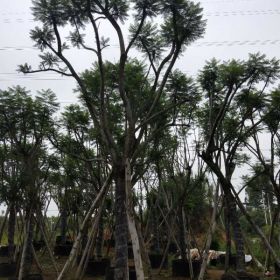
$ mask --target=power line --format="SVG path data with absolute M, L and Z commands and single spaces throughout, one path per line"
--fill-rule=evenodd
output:
M 209 1 L 203 1 L 199 0 L 198 2 L 200 2 L 202 4 L 209 4 L 216 3 L 214 4 L 219 3 L 223 3 L 227 4 L 239 2 L 256 2 L 256 0 L 225 0 Z
M 228 11 L 218 11 L 210 12 L 203 14 L 207 17 L 218 17 L 237 16 L 249 16 L 268 15 L 278 15 L 280 14 L 280 10 L 276 9 L 272 9 L 268 10 L 248 10 L 242 11 L 244 10 L 240 10 L 234 11 L 236 10 Z M 31 18 L 5 18 L 0 21 L 5 24 L 9 24 L 14 22 L 18 23 L 29 22 L 37 22 Z
M 218 46 L 216 47 L 223 46 L 233 46 L 254 45 L 273 45 L 278 44 L 280 43 L 280 39 L 269 39 L 265 40 L 245 40 L 225 41 L 205 41 L 193 43 L 190 47 L 201 47 Z M 0 51 L 24 51 L 35 50 L 39 51 L 36 47 L 26 46 L 20 46 L 16 47 L 12 46 L 2 46 L 4 47 L 0 47 Z M 120 46 L 113 44 L 104 49 L 105 50 L 109 48 L 117 48 Z M 81 48 L 82 49 L 74 49 L 77 50 L 85 50 Z
M 30 80 L 35 81 L 67 81 L 66 79 L 52 78 L 53 79 L 49 78 L 30 78 L 22 79 L 18 78 L 20 79 L 0 79 L 0 82 L 18 81 L 28 80 L 32 81 Z
M 205 16 L 221 17 L 226 16 L 246 16 L 265 15 L 278 15 L 280 14 L 280 10 L 249 10 L 245 11 L 240 10 L 236 11 L 228 11 L 214 12 L 206 13 Z
M 231 46 L 256 45 L 272 45 L 279 44 L 280 42 L 279 38 L 275 40 L 248 40 L 224 41 L 213 41 L 205 42 L 207 41 L 194 43 L 194 44 L 190 46 L 203 47 L 208 47 L 213 46 L 217 47 L 222 46 Z

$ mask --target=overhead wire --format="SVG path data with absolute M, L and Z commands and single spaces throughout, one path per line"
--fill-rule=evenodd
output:
M 240 10 L 222 11 L 206 12 L 204 15 L 207 17 L 218 17 L 237 16 L 247 16 L 266 15 L 278 15 L 280 14 L 280 10 L 278 9 L 270 9 L 266 10 Z M 1 22 L 5 24 L 9 24 L 14 22 L 18 23 L 29 22 L 37 22 L 30 18 L 3 18 L 5 19 L 1 19 Z
M 247 45 L 273 45 L 278 44 L 280 43 L 280 39 L 267 39 L 265 40 L 243 40 L 223 41 L 208 41 L 196 42 L 189 46 L 190 47 L 196 47 L 223 46 L 235 46 L 240 45 L 238 46 Z M 25 51 L 34 50 L 39 51 L 38 48 L 30 46 L 0 46 L 0 51 Z M 115 44 L 112 44 L 107 47 L 104 50 L 112 48 L 117 48 L 120 46 Z M 82 51 L 85 49 L 81 48 L 79 49 L 74 49 L 77 50 Z

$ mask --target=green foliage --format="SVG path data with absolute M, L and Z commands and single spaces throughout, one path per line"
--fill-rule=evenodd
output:
M 197 86 L 192 78 L 187 76 L 179 70 L 177 69 L 170 74 L 166 88 L 166 90 L 170 99 L 175 103 L 173 104 L 179 103 L 183 101 L 187 101 L 188 107 L 192 108 L 198 104 L 200 100 L 200 95 Z
M 194 216 L 198 213 L 202 213 L 206 205 L 206 201 L 207 195 L 206 190 L 205 179 L 199 176 L 191 177 L 189 183 L 186 177 L 182 173 L 174 176 L 167 181 L 163 183 L 163 187 L 173 203 L 178 206 L 183 199 L 184 203 L 184 207 L 190 217 Z
M 268 129 L 269 130 L 275 134 L 279 130 L 280 116 L 280 89 L 279 87 L 277 88 L 271 92 L 270 97 L 270 102 L 268 103 L 267 108 L 266 114 L 264 118 L 264 121 Z
M 183 45 L 187 45 L 201 37 L 204 32 L 205 28 L 205 21 L 202 20 L 202 9 L 199 3 L 195 3 L 190 1 L 178 0 L 171 1 L 163 1 L 162 11 L 165 17 L 164 23 L 161 25 L 162 31 L 162 35 L 167 44 L 174 43 L 172 42 L 180 43 Z
M 10 88 L 5 91 L 0 91 L 0 115 L 1 139 L 5 138 L 12 142 L 20 145 L 22 149 L 29 149 L 31 143 L 41 142 L 43 137 L 45 137 L 52 126 L 52 115 L 57 110 L 58 106 L 55 100 L 55 95 L 49 90 L 44 90 L 38 93 L 38 95 L 33 99 L 27 90 L 18 86 L 19 87 Z
M 264 55 L 256 54 L 250 54 L 248 60 L 244 61 L 232 60 L 222 63 L 214 59 L 206 63 L 206 65 L 200 73 L 198 79 L 199 84 L 207 99 L 198 115 L 199 123 L 203 128 L 206 140 L 209 136 L 209 127 L 215 123 L 217 115 L 221 114 L 221 119 L 217 128 L 216 134 L 223 143 L 227 143 L 230 147 L 236 141 L 243 143 L 252 135 L 247 133 L 250 129 L 251 119 L 261 113 L 263 115 L 267 108 L 267 93 L 263 91 L 267 86 L 275 81 L 279 76 L 279 61 L 275 59 L 267 59 Z M 251 133 L 262 127 L 258 126 Z M 260 83 L 264 84 L 259 91 Z M 269 119 L 269 114 L 266 118 Z
M 92 100 L 90 101 L 100 109 L 102 105 L 106 111 L 108 118 L 108 124 L 115 137 L 118 141 L 122 141 L 123 136 L 125 129 L 124 125 L 125 113 L 122 101 L 118 92 L 119 87 L 118 72 L 119 64 L 113 64 L 109 62 L 104 63 L 105 83 L 105 104 L 102 104 L 102 101 L 100 93 L 100 74 L 98 66 L 95 64 L 92 70 L 88 70 L 83 73 L 83 78 L 90 94 L 91 95 L 86 97 Z M 136 122 L 138 122 L 145 118 L 147 109 L 150 104 L 152 99 L 149 81 L 145 75 L 145 66 L 140 62 L 135 59 L 128 62 L 125 67 L 125 90 L 130 102 L 132 110 L 133 118 Z
M 28 207 L 29 203 L 36 203 L 39 208 L 43 202 L 43 194 L 45 186 L 44 184 L 49 168 L 45 145 L 45 141 L 51 131 L 53 131 L 53 115 L 56 111 L 58 107 L 55 96 L 50 90 L 45 90 L 40 92 L 33 98 L 25 88 L 17 86 L 0 92 L 0 122 L 1 132 L 0 136 L 1 162 L 1 178 L 0 191 L 1 201 L 5 201 L 8 204 L 12 202 L 18 205 L 24 205 Z
M 54 33 L 52 29 L 47 25 L 44 25 L 43 28 L 35 27 L 35 29 L 30 31 L 30 37 L 35 43 L 36 41 L 36 47 L 37 47 L 42 51 L 44 50 L 55 41 Z
M 150 57 L 153 62 L 159 62 L 162 56 L 162 54 L 166 45 L 165 44 L 162 37 L 159 33 L 158 27 L 157 25 L 152 23 L 153 22 L 146 22 L 141 29 L 140 33 L 136 40 L 134 44 L 136 48 L 137 48 L 148 57 L 152 56 Z M 130 37 L 132 38 L 136 33 L 139 27 L 139 23 L 137 21 L 135 24 L 131 25 L 129 30 L 131 34 Z
M 273 204 L 272 203 L 274 199 L 273 188 L 270 180 L 269 175 L 266 174 L 264 169 L 262 165 L 258 165 L 253 166 L 253 169 L 251 175 L 244 178 L 245 183 L 247 184 L 246 191 L 248 198 L 249 205 L 255 208 L 259 208 L 261 202 L 266 205 L 271 204 Z M 269 202 L 269 204 L 267 200 L 271 201 Z
M 198 77 L 198 81 L 202 89 L 206 91 L 209 94 L 207 95 L 212 94 L 218 92 L 220 89 L 220 87 L 218 79 L 219 63 L 216 59 L 212 59 L 211 61 L 207 61 L 206 64 L 200 72 Z

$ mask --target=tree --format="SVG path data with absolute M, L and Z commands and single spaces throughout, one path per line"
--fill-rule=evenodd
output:
M 82 0 L 76 1 L 54 0 L 34 0 L 33 5 L 33 14 L 36 20 L 43 24 L 42 28 L 37 27 L 31 31 L 31 37 L 42 52 L 39 68 L 34 70 L 27 64 L 20 66 L 20 71 L 27 73 L 54 71 L 64 75 L 73 77 L 77 82 L 81 96 L 88 109 L 95 126 L 100 133 L 103 148 L 110 159 L 112 166 L 116 185 L 115 196 L 115 211 L 116 225 L 115 229 L 116 249 L 116 260 L 115 279 L 127 279 L 127 224 L 125 203 L 127 198 L 125 187 L 125 172 L 127 159 L 134 166 L 143 146 L 144 136 L 149 130 L 149 124 L 162 113 L 180 104 L 166 102 L 162 110 L 158 112 L 158 107 L 164 95 L 167 80 L 176 61 L 186 46 L 202 36 L 206 24 L 202 19 L 202 10 L 199 5 L 187 0 L 159 1 L 99 1 Z M 73 45 L 93 52 L 97 58 L 95 70 L 98 74 L 95 78 L 95 91 L 90 91 L 84 80 L 64 54 L 67 47 L 66 40 Z M 98 26 L 105 19 L 113 28 L 117 34 L 120 53 L 118 62 L 115 66 L 116 71 L 114 83 L 108 89 L 111 71 L 103 60 L 103 49 L 109 45 L 109 40 L 101 36 Z M 149 63 L 148 67 L 140 67 L 135 76 L 138 80 L 136 84 L 131 84 L 127 77 L 134 77 L 129 66 L 137 66 L 129 60 L 129 52 L 134 46 L 147 57 Z M 110 111 L 112 99 L 115 93 L 119 99 L 119 114 L 123 117 L 113 122 L 116 127 L 116 121 L 120 121 L 120 137 L 116 137 L 115 131 L 110 119 Z M 126 44 L 120 23 L 127 21 L 133 10 L 135 23 L 130 27 L 130 36 Z M 87 45 L 83 28 L 87 25 L 92 28 L 95 43 L 94 47 Z M 68 26 L 72 28 L 69 38 L 62 38 L 61 28 Z M 139 101 L 142 94 L 148 94 L 150 103 L 140 105 Z M 152 24 L 152 19 L 162 19 L 163 23 L 159 26 Z M 145 141 L 149 141 L 150 137 L 145 137 Z M 140 112 L 135 108 L 141 108 Z
M 77 222 L 78 216 L 83 217 L 86 212 L 90 207 L 91 201 L 95 199 L 100 190 L 105 179 L 108 168 L 106 162 L 103 158 L 99 147 L 98 138 L 98 133 L 93 126 L 88 111 L 84 107 L 74 104 L 65 108 L 59 123 L 60 129 L 56 130 L 51 139 L 59 154 L 59 163 L 60 167 L 54 174 L 54 181 L 53 196 L 60 209 L 61 215 L 61 231 L 62 241 L 65 241 L 65 231 L 67 223 L 67 217 L 73 214 Z M 103 237 L 103 214 L 101 214 L 99 220 L 100 233 L 96 242 L 96 247 L 97 255 L 101 257 L 101 249 Z M 83 242 L 86 243 L 86 236 L 83 236 Z M 76 230 L 79 231 L 78 221 Z M 85 230 L 84 235 L 88 232 Z
M 20 274 L 20 278 L 27 276 L 31 267 L 33 254 L 32 247 L 34 220 L 33 215 L 41 208 L 43 203 L 41 189 L 40 189 L 45 180 L 44 175 L 44 167 L 46 160 L 45 141 L 50 130 L 52 129 L 53 121 L 52 117 L 58 106 L 55 100 L 54 94 L 49 90 L 40 92 L 34 99 L 26 89 L 18 86 L 0 92 L 0 117 L 1 139 L 11 152 L 14 158 L 13 163 L 16 164 L 16 169 L 19 173 L 14 180 L 18 181 L 15 186 L 5 178 L 6 183 L 11 186 L 10 194 L 15 196 L 18 191 L 23 195 L 22 206 L 25 212 L 25 238 L 21 262 Z
M 231 179 L 237 165 L 247 160 L 247 157 L 241 156 L 241 150 L 245 145 L 248 139 L 260 126 L 264 119 L 262 111 L 265 105 L 264 98 L 267 87 L 279 77 L 279 62 L 275 59 L 268 60 L 264 55 L 257 54 L 255 55 L 249 55 L 248 61 L 239 61 L 233 60 L 224 63 L 220 63 L 215 60 L 208 63 L 202 71 L 199 79 L 202 89 L 207 97 L 208 102 L 204 111 L 204 119 L 205 146 L 204 150 L 201 154 L 202 159 L 206 162 L 208 166 L 217 177 L 223 190 L 232 226 L 237 256 L 237 272 L 244 271 L 244 248 L 239 220 L 236 209 L 236 203 L 248 219 L 244 207 L 236 195 Z M 250 220 L 253 227 L 261 236 L 266 245 L 272 249 L 264 236 L 254 223 Z M 252 119 L 254 119 L 254 123 L 250 124 Z
M 6 139 L 1 137 L 0 155 L 1 163 L 1 177 L 0 192 L 1 202 L 5 202 L 9 210 L 8 229 L 8 235 L 9 261 L 13 262 L 14 258 L 15 248 L 14 239 L 15 235 L 16 219 L 16 214 L 19 208 L 22 204 L 21 179 L 20 165 L 17 158 Z
M 269 241 L 272 242 L 273 238 L 275 225 L 279 215 L 280 194 L 279 177 L 280 172 L 279 165 L 279 113 L 280 115 L 279 106 L 279 99 L 280 95 L 279 87 L 270 91 L 265 97 L 265 106 L 263 109 L 263 124 L 261 129 L 256 129 L 254 130 L 250 139 L 252 141 L 247 141 L 246 146 L 250 151 L 254 157 L 258 160 L 259 164 L 255 170 L 258 171 L 258 178 L 254 181 L 260 181 L 262 185 L 259 193 L 262 197 L 263 204 L 268 206 L 271 228 L 270 232 Z M 260 143 L 260 133 L 265 133 L 266 137 L 269 138 L 269 145 L 268 143 L 264 149 Z M 269 264 L 269 251 L 267 251 L 266 266 L 267 268 Z M 251 117 L 251 124 L 255 125 L 255 119 Z M 277 202 L 277 206 L 273 207 L 273 202 Z M 264 210 L 265 218 L 266 216 L 266 210 Z M 257 183 L 256 186 L 252 190 L 259 185 Z

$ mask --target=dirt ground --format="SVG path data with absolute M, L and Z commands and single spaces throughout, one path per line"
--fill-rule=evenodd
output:
M 49 257 L 45 256 L 44 256 L 40 258 L 39 257 L 40 264 L 42 268 L 44 277 L 44 280 L 54 280 L 56 279 L 56 275 L 55 270 L 53 266 Z M 186 280 L 187 278 L 176 277 L 172 277 L 171 267 L 169 270 L 162 270 L 159 276 L 158 271 L 159 270 L 152 270 L 153 280 Z M 222 275 L 224 272 L 223 270 L 212 267 L 207 270 L 206 280 L 220 280 Z M 61 270 L 67 258 L 65 257 L 59 257 L 61 258 L 56 258 L 56 261 L 59 268 L 59 270 Z M 84 277 L 84 280 L 101 280 L 105 279 L 105 277 Z M 33 265 L 32 269 L 32 273 L 38 273 L 39 271 L 37 266 Z M 8 280 L 8 278 L 1 278 L 0 276 L 0 280 Z M 71 280 L 72 276 L 69 276 L 68 280 Z M 73 270 L 71 275 L 72 275 L 76 272 L 74 271 Z M 269 278 L 266 279 L 269 280 Z
M 172 277 L 171 275 L 171 271 L 169 271 L 163 270 L 161 274 L 159 276 L 156 270 L 152 272 L 153 276 L 153 280 L 164 280 L 162 279 L 169 280 L 185 280 L 188 278 L 182 277 Z M 211 269 L 209 269 L 207 273 L 207 275 L 206 279 L 209 280 L 219 280 L 221 279 L 221 275 L 225 272 L 223 270 Z M 55 274 L 53 273 L 49 273 L 45 275 L 44 280 L 55 280 Z M 106 278 L 104 277 L 84 277 L 84 280 L 103 280 Z M 4 278 L 0 278 L 1 280 L 3 279 L 4 280 Z
M 176 278 L 171 276 L 171 271 L 166 270 L 162 270 L 161 274 L 159 276 L 157 271 L 153 270 L 152 272 L 153 276 L 153 280 L 160 280 L 164 279 L 169 280 L 185 280 L 188 278 L 180 277 L 176 277 Z M 223 273 L 223 270 L 212 269 L 207 271 L 207 280 L 220 280 Z M 51 266 L 46 267 L 46 265 L 43 265 L 44 269 L 44 280 L 54 280 L 56 279 L 56 275 L 54 270 Z M 84 280 L 101 280 L 105 279 L 105 277 L 84 277 Z M 33 271 L 34 273 L 38 273 L 38 271 L 34 266 Z M 8 278 L 1 278 L 0 276 L 0 280 L 8 280 Z M 69 276 L 69 280 L 71 279 Z M 61 261 L 57 262 L 60 263 L 60 262 Z

